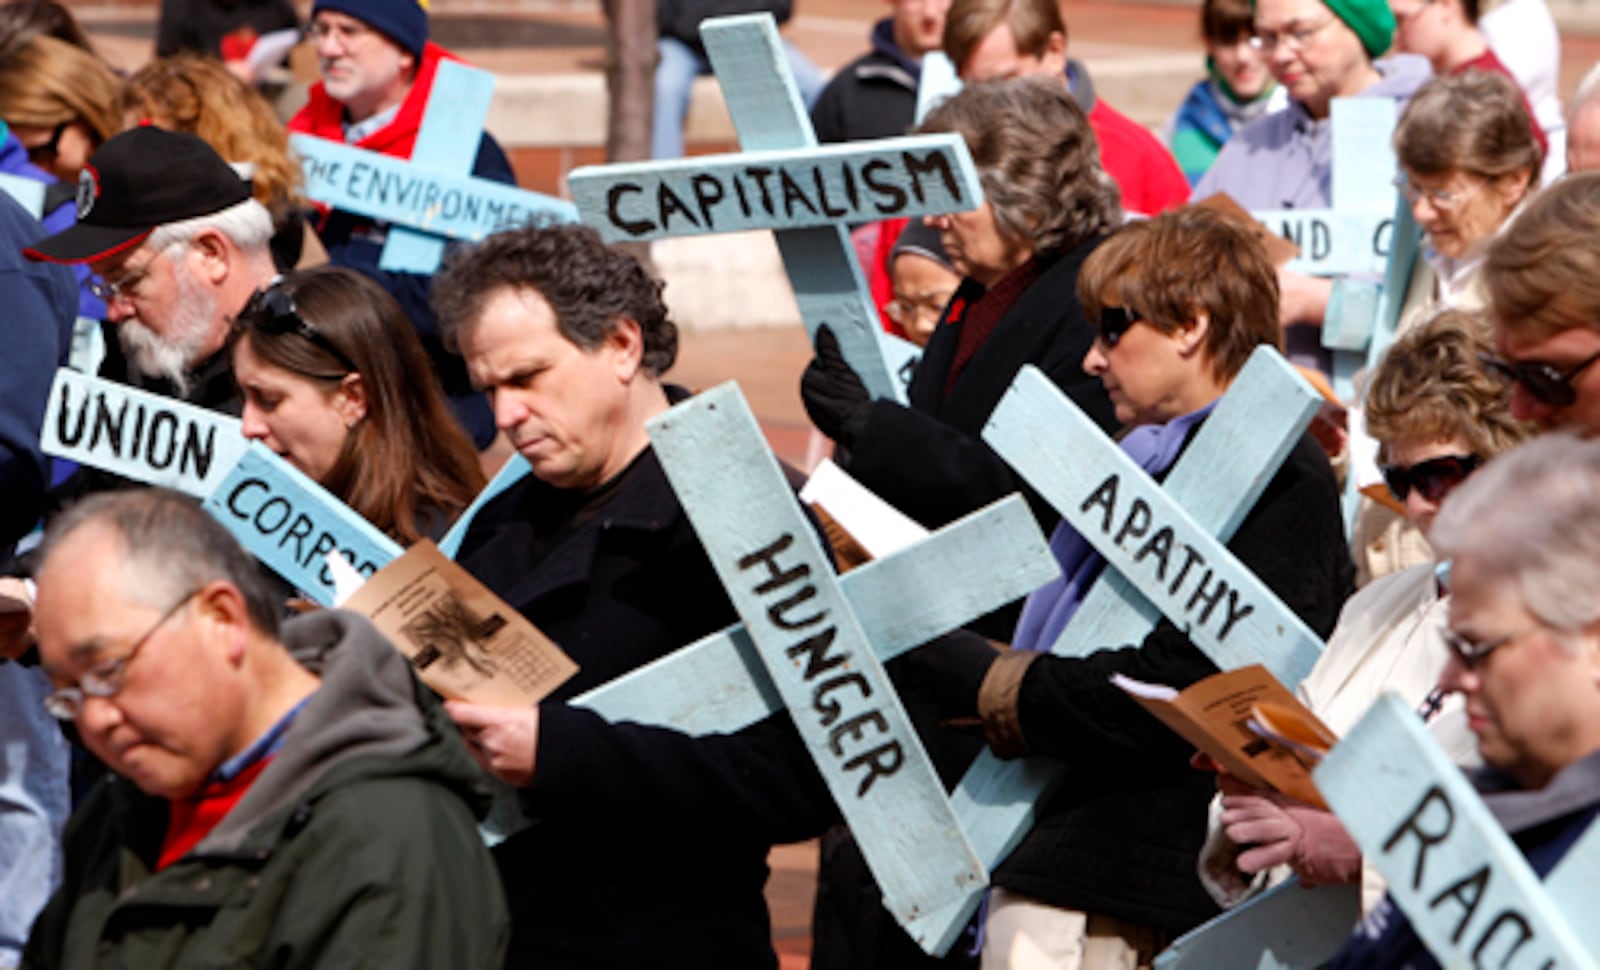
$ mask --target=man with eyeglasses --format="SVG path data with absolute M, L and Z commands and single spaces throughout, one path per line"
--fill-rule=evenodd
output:
M 314 42 L 322 80 L 311 87 L 308 103 L 288 123 L 291 132 L 308 134 L 401 159 L 411 158 L 439 64 L 455 56 L 429 40 L 428 13 L 416 0 L 316 0 L 309 32 Z M 481 395 L 474 391 L 462 360 L 444 346 L 429 299 L 432 276 L 382 270 L 379 263 L 390 225 L 336 209 L 329 213 L 318 230 L 331 262 L 369 275 L 394 296 L 416 328 L 458 418 L 482 450 L 495 438 L 494 419 Z M 517 181 L 504 151 L 486 131 L 479 138 L 472 176 L 510 184 Z
M 1600 434 L 1600 341 L 1600 179 L 1600 171 L 1567 176 L 1534 197 L 1520 216 L 1491 244 L 1483 272 L 1495 334 L 1496 356 L 1486 363 L 1513 384 L 1512 413 L 1545 429 L 1572 428 L 1586 435 Z
M 438 702 L 416 682 L 405 659 L 362 616 L 327 610 L 279 624 L 278 606 L 252 560 L 223 527 L 183 495 L 158 488 L 91 496 L 52 522 L 42 549 L 37 612 L 38 656 L 55 690 L 44 699 L 49 713 L 72 722 L 85 745 L 113 771 L 86 798 L 68 828 L 65 879 L 35 924 L 23 957 L 23 967 L 120 966 L 147 968 L 235 965 L 500 968 L 510 925 L 494 868 L 474 823 L 488 804 L 483 781 Z

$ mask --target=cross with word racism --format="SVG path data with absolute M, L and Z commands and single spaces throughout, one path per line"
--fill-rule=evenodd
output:
M 1443 967 L 1599 968 L 1600 932 L 1592 913 L 1596 868 L 1600 863 L 1600 834 L 1591 826 L 1543 883 L 1456 766 L 1430 738 L 1417 715 L 1392 694 L 1385 695 L 1322 761 L 1314 774 L 1319 790 L 1389 885 L 1390 894 L 1408 916 L 1414 930 Z
M 633 241 L 757 229 L 773 229 L 809 335 L 826 323 L 839 339 L 841 350 L 872 395 L 902 401 L 916 347 L 885 335 L 844 224 L 969 210 L 980 204 L 982 193 L 966 144 L 956 135 L 922 136 L 856 142 L 820 148 L 785 61 L 773 17 L 763 14 L 712 19 L 701 26 L 701 35 L 737 130 L 743 153 L 639 164 L 618 164 L 578 168 L 567 179 L 582 218 L 609 241 Z
M 292 135 L 289 143 L 303 161 L 306 195 L 316 202 L 393 224 L 379 264 L 385 270 L 427 274 L 438 268 L 445 239 L 479 240 L 493 232 L 525 224 L 576 221 L 577 211 L 569 202 L 517 187 L 470 176 L 493 86 L 493 74 L 449 60 L 440 64 L 410 162 L 306 134 Z
M 1298 682 L 1320 653 L 1321 641 L 1224 547 L 1307 426 L 1319 399 L 1275 350 L 1258 348 L 1176 464 L 1162 489 L 1035 368 L 1024 368 L 991 417 L 983 437 L 1105 557 L 1108 566 L 1051 652 L 1082 656 L 1108 644 L 1138 643 L 1164 614 L 1222 669 L 1260 662 L 1284 683 Z M 1068 771 L 1061 763 L 1034 758 L 1005 762 L 984 751 L 952 793 L 963 827 L 986 865 L 996 866 L 1028 833 L 1038 803 L 1061 783 Z M 916 922 L 911 934 L 929 953 L 947 951 L 980 901 L 977 894 Z

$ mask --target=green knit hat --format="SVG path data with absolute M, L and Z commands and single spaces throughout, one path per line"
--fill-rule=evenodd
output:
M 1368 56 L 1375 59 L 1387 52 L 1392 44 L 1396 23 L 1387 0 L 1323 0 L 1324 4 L 1359 37 Z

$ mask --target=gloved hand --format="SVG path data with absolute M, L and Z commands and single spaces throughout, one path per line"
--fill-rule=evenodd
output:
M 864 428 L 870 411 L 871 397 L 861 380 L 844 358 L 837 339 L 829 327 L 824 324 L 819 328 L 816 338 L 816 355 L 804 372 L 801 383 L 801 396 L 808 415 L 817 429 L 837 443 L 847 448 L 852 447 Z
M 1354 882 L 1360 878 L 1361 854 L 1352 838 L 1332 813 L 1272 792 L 1257 792 L 1252 794 L 1224 794 L 1220 818 L 1229 839 L 1242 846 L 1252 846 L 1238 856 L 1237 865 L 1242 872 L 1251 874 L 1281 864 L 1289 864 L 1305 886 Z

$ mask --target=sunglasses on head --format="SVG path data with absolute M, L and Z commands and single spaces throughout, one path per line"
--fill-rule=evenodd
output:
M 347 371 L 355 372 L 360 369 L 335 345 L 310 322 L 301 316 L 291 295 L 275 282 L 264 289 L 255 292 L 237 318 L 239 322 L 268 334 L 276 335 L 294 333 L 333 356 Z
M 1097 338 L 1108 350 L 1116 347 L 1126 332 L 1136 323 L 1143 319 L 1141 315 L 1127 307 L 1108 307 L 1102 307 L 1097 332 Z
M 46 141 L 26 149 L 30 162 L 37 164 L 54 160 L 59 154 L 61 140 L 65 131 L 72 122 L 68 121 L 56 125 L 53 129 L 50 138 Z
M 1480 360 L 1489 370 L 1506 380 L 1520 384 L 1529 395 L 1541 403 L 1554 407 L 1566 407 L 1574 403 L 1578 395 L 1572 383 L 1583 371 L 1600 359 L 1600 353 L 1595 353 L 1568 370 L 1563 371 L 1548 363 L 1537 361 L 1510 362 L 1489 354 L 1480 355 Z
M 1444 456 L 1420 462 L 1410 466 L 1386 465 L 1381 469 L 1385 482 L 1397 501 L 1404 502 L 1413 489 L 1430 502 L 1437 503 L 1481 465 L 1482 459 L 1476 455 Z

